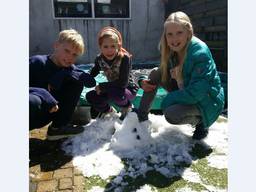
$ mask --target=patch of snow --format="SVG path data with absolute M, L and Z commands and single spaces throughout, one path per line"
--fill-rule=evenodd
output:
M 104 192 L 104 188 L 98 186 L 94 186 L 89 190 L 87 191 L 89 192 Z
M 182 175 L 188 180 L 192 182 L 199 182 L 198 176 L 185 168 L 178 168 L 174 166 L 181 163 L 192 164 L 194 161 L 189 153 L 197 142 L 191 139 L 194 129 L 189 125 L 174 125 L 170 124 L 165 120 L 164 116 L 149 114 L 149 120 L 141 123 L 139 123 L 136 113 L 130 111 L 124 121 L 120 123 L 116 114 L 108 118 L 93 120 L 85 126 L 84 132 L 76 136 L 65 141 L 63 145 L 63 149 L 74 157 L 73 164 L 83 171 L 84 176 L 88 177 L 96 175 L 103 179 L 107 179 L 111 176 L 116 176 L 111 182 L 114 191 L 122 191 L 122 187 L 128 184 L 122 179 L 127 176 L 134 178 L 140 175 L 145 175 L 150 170 L 155 170 L 170 178 L 174 176 Z M 227 154 L 227 123 L 217 122 L 210 127 L 208 137 L 203 141 L 204 145 L 210 145 L 207 147 L 216 149 L 217 152 Z M 213 164 L 214 156 L 207 159 Z M 220 165 L 221 161 L 214 161 Z M 125 165 L 121 162 L 124 161 Z
M 192 188 L 185 187 L 183 188 L 178 189 L 174 192 L 197 192 L 191 189 Z
M 190 182 L 196 183 L 200 183 L 202 182 L 198 173 L 194 172 L 191 168 L 187 168 L 186 171 L 185 169 L 182 175 L 182 177 L 185 181 L 186 180 Z
M 215 168 L 220 169 L 228 168 L 227 161 L 227 156 L 225 155 L 221 155 L 211 154 L 208 158 L 207 156 L 208 165 Z
M 157 190 L 148 185 L 144 185 L 139 189 L 135 191 L 138 192 L 153 192 L 157 191 Z

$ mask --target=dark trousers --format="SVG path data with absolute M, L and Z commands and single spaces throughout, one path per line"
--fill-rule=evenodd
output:
M 52 126 L 56 127 L 60 127 L 66 125 L 70 122 L 71 119 L 76 106 L 79 100 L 83 87 L 84 86 L 80 83 L 72 81 L 67 81 L 59 90 L 55 91 L 52 91 L 51 94 L 58 102 L 59 109 L 57 112 L 53 113 L 49 113 L 48 109 L 46 109 L 46 107 L 41 98 L 35 95 L 31 94 L 29 96 L 29 124 L 30 130 L 35 128 L 39 128 L 46 125 L 52 121 Z
M 128 107 L 131 103 L 130 101 L 136 96 L 135 92 L 134 95 L 129 89 L 125 88 L 120 88 L 112 87 L 107 90 L 107 92 L 97 95 L 96 91 L 94 90 L 91 91 L 86 94 L 86 98 L 87 100 L 92 106 L 96 111 L 100 112 L 104 112 L 108 111 L 110 107 L 109 103 L 112 102 L 118 106 L 121 107 Z

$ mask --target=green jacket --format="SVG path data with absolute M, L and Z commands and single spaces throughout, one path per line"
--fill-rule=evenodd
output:
M 182 70 L 184 87 L 182 90 L 177 90 L 169 92 L 162 102 L 161 106 L 163 110 L 169 106 L 176 104 L 194 104 L 198 107 L 201 112 L 202 116 L 202 120 L 205 127 L 208 127 L 213 124 L 220 114 L 224 106 L 224 91 L 221 85 L 221 81 L 217 71 L 216 66 L 209 49 L 206 44 L 196 37 L 192 37 L 191 41 L 188 47 L 186 57 L 183 66 L 183 72 Z

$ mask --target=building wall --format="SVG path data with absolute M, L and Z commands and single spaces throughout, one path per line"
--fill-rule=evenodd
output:
M 98 46 L 96 40 L 97 34 L 100 29 L 105 26 L 112 26 L 117 28 L 122 33 L 123 37 L 124 47 L 132 53 L 134 61 L 145 62 L 151 60 L 159 60 L 160 54 L 157 47 L 160 39 L 164 20 L 164 4 L 159 0 L 131 0 L 131 20 L 97 20 L 75 19 L 54 19 L 53 17 L 52 0 L 30 0 L 29 28 L 29 52 L 30 56 L 37 54 L 47 54 L 51 52 L 53 43 L 56 39 L 59 32 L 64 29 L 73 28 L 80 32 L 84 38 L 86 46 L 86 53 L 77 61 L 80 63 L 89 63 L 94 62 L 94 59 L 98 52 Z
M 194 1 L 188 0 L 162 0 L 166 2 L 165 7 L 165 12 L 166 17 L 172 12 L 180 10 L 188 14 L 191 19 L 192 23 L 194 27 L 194 34 L 207 43 L 212 53 L 219 71 L 227 72 L 227 12 L 227 0 L 192 0 Z

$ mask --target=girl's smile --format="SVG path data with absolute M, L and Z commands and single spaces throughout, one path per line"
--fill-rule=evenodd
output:
M 177 23 L 175 23 L 171 22 L 173 23 L 168 23 L 166 27 L 166 32 L 165 34 L 167 43 L 170 49 L 174 51 L 179 53 L 180 52 L 184 49 L 188 41 L 189 37 L 189 32 L 181 25 Z
M 105 38 L 104 38 L 101 45 L 100 46 L 101 53 L 107 58 L 105 59 L 112 60 L 113 60 L 116 55 L 118 51 L 118 46 L 116 42 L 113 38 L 109 37 Z

